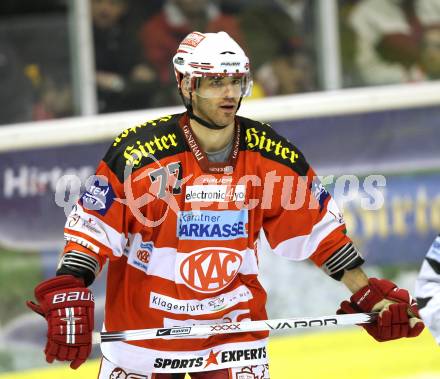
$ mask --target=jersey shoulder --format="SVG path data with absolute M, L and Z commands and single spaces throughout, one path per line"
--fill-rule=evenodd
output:
M 301 151 L 287 139 L 276 132 L 269 124 L 260 122 L 243 117 L 239 117 L 240 124 L 243 128 L 243 132 L 245 136 L 245 150 L 257 152 L 266 159 L 271 161 L 275 161 L 284 165 L 295 171 L 299 176 L 306 176 L 309 169 L 309 165 Z
M 156 161 L 159 161 L 164 158 L 170 156 L 186 151 L 187 149 L 183 136 L 180 130 L 179 123 L 182 114 L 175 114 L 144 122 L 136 126 L 128 128 L 116 137 L 103 159 L 103 160 L 122 182 L 124 170 L 127 165 L 131 167 L 133 171 L 141 168 Z

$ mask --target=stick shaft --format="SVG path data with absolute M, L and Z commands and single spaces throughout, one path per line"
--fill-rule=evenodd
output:
M 119 331 L 94 333 L 93 339 L 93 343 L 98 343 L 120 341 L 126 341 L 143 340 L 163 338 L 188 338 L 204 336 L 208 337 L 214 335 L 236 333 L 264 331 L 271 331 L 317 327 L 333 327 L 343 325 L 351 325 L 375 322 L 378 313 L 358 313 L 352 314 L 335 315 L 316 317 L 304 317 L 277 319 L 268 320 L 248 321 L 206 325 L 202 324 L 197 325 L 166 328 L 157 328 Z

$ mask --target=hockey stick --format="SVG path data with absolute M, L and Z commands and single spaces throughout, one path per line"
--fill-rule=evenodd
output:
M 142 340 L 162 338 L 188 338 L 221 334 L 249 332 L 270 331 L 316 327 L 332 327 L 342 325 L 349 325 L 371 323 L 376 320 L 378 313 L 358 313 L 356 314 L 347 314 L 316 317 L 303 317 L 279 319 L 236 322 L 205 325 L 201 324 L 190 326 L 173 327 L 169 328 L 159 328 L 104 332 L 95 332 L 93 336 L 93 343 Z

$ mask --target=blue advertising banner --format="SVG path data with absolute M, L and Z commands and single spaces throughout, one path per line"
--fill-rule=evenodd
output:
M 276 122 L 272 123 L 273 127 L 280 133 L 285 136 L 303 152 L 312 165 L 322 171 L 334 173 L 339 172 L 347 174 L 355 173 L 361 169 L 374 167 L 377 171 L 393 167 L 393 170 L 423 170 L 423 165 L 430 164 L 436 166 L 440 169 L 440 107 L 404 109 L 348 115 L 313 118 Z
M 109 143 L 85 145 L 65 146 L 53 148 L 2 153 L 0 155 L 0 207 L 1 211 L 0 224 L 0 245 L 12 248 L 33 250 L 48 249 L 59 249 L 63 243 L 63 229 L 65 221 L 64 209 L 56 204 L 55 199 L 56 186 L 62 176 L 67 175 L 73 175 L 77 177 L 84 183 L 88 177 L 94 173 L 95 168 L 107 149 Z
M 328 188 L 333 195 L 334 182 L 343 175 L 370 174 L 383 174 L 386 179 L 386 186 L 383 192 L 384 201 L 383 206 L 376 210 L 367 210 L 355 201 L 348 202 L 344 209 L 344 215 L 350 234 L 370 264 L 414 263 L 419 265 L 436 235 L 440 232 L 440 106 L 358 114 L 276 122 L 272 124 L 277 131 L 286 137 L 301 150 L 318 174 L 336 174 L 332 184 Z M 359 190 L 362 195 L 364 177 L 359 177 Z M 394 176 L 392 172 L 400 172 Z
M 419 265 L 436 235 L 440 232 L 440 171 L 436 173 L 415 175 L 385 175 L 386 185 L 383 189 L 383 205 L 374 210 L 368 210 L 360 201 L 369 199 L 364 190 L 365 178 L 359 178 L 359 199 L 347 202 L 344 207 L 344 217 L 348 227 L 348 233 L 367 260 L 368 264 L 378 264 L 383 265 L 399 263 Z
M 423 108 L 283 121 L 273 123 L 273 127 L 299 147 L 318 173 L 333 173 L 337 176 L 344 174 L 368 174 L 362 168 L 376 168 L 370 172 L 376 174 L 385 173 L 386 185 L 383 192 L 384 204 L 377 210 L 365 210 L 354 201 L 345 204 L 344 213 L 350 234 L 371 263 L 377 264 L 400 263 L 419 263 L 436 234 L 440 231 L 440 164 L 440 108 Z M 0 246 L 29 250 L 58 249 L 63 245 L 62 232 L 65 220 L 64 209 L 55 203 L 55 189 L 62 175 L 75 175 L 83 184 L 94 171 L 111 141 L 99 143 L 0 153 Z M 438 162 L 438 172 L 424 172 L 426 162 Z M 391 175 L 381 168 L 394 166 L 401 168 L 399 175 Z M 361 192 L 364 178 L 359 178 Z M 412 175 L 405 173 L 408 166 L 408 172 L 419 171 Z

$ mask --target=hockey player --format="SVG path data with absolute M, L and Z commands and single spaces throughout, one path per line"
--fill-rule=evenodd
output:
M 440 344 L 440 235 L 436 237 L 436 238 L 427 253 L 419 274 L 416 284 L 415 294 L 422 318 L 436 340 L 437 343 Z
M 107 261 L 108 269 L 104 329 L 108 331 L 266 319 L 266 293 L 258 280 L 258 258 L 257 243 L 260 232 L 264 232 L 274 252 L 291 260 L 309 259 L 334 279 L 342 281 L 354 295 L 342 303 L 339 313 L 381 312 L 377 322 L 364 327 L 378 341 L 417 336 L 423 329 L 416 306 L 407 291 L 384 279 L 367 278 L 360 267 L 364 261 L 346 233 L 346 228 L 334 201 L 322 185 L 300 151 L 268 125 L 236 115 L 242 98 L 249 94 L 252 85 L 248 59 L 239 45 L 224 32 L 203 34 L 194 31 L 182 41 L 173 60 L 179 90 L 187 110 L 183 113 L 165 117 L 128 129 L 118 136 L 97 168 L 98 178 L 88 186 L 68 218 L 65 228 L 66 245 L 55 277 L 37 285 L 35 294 L 38 304 L 29 302 L 30 308 L 46 317 L 48 324 L 48 340 L 45 352 L 48 361 L 59 360 L 71 361 L 71 368 L 77 368 L 86 360 L 91 349 L 94 303 L 89 287 Z M 194 378 L 269 378 L 266 353 L 267 331 L 218 335 L 207 338 L 173 339 L 168 338 L 140 341 L 103 343 L 101 347 L 103 355 L 99 378 L 183 378 L 186 372 Z

